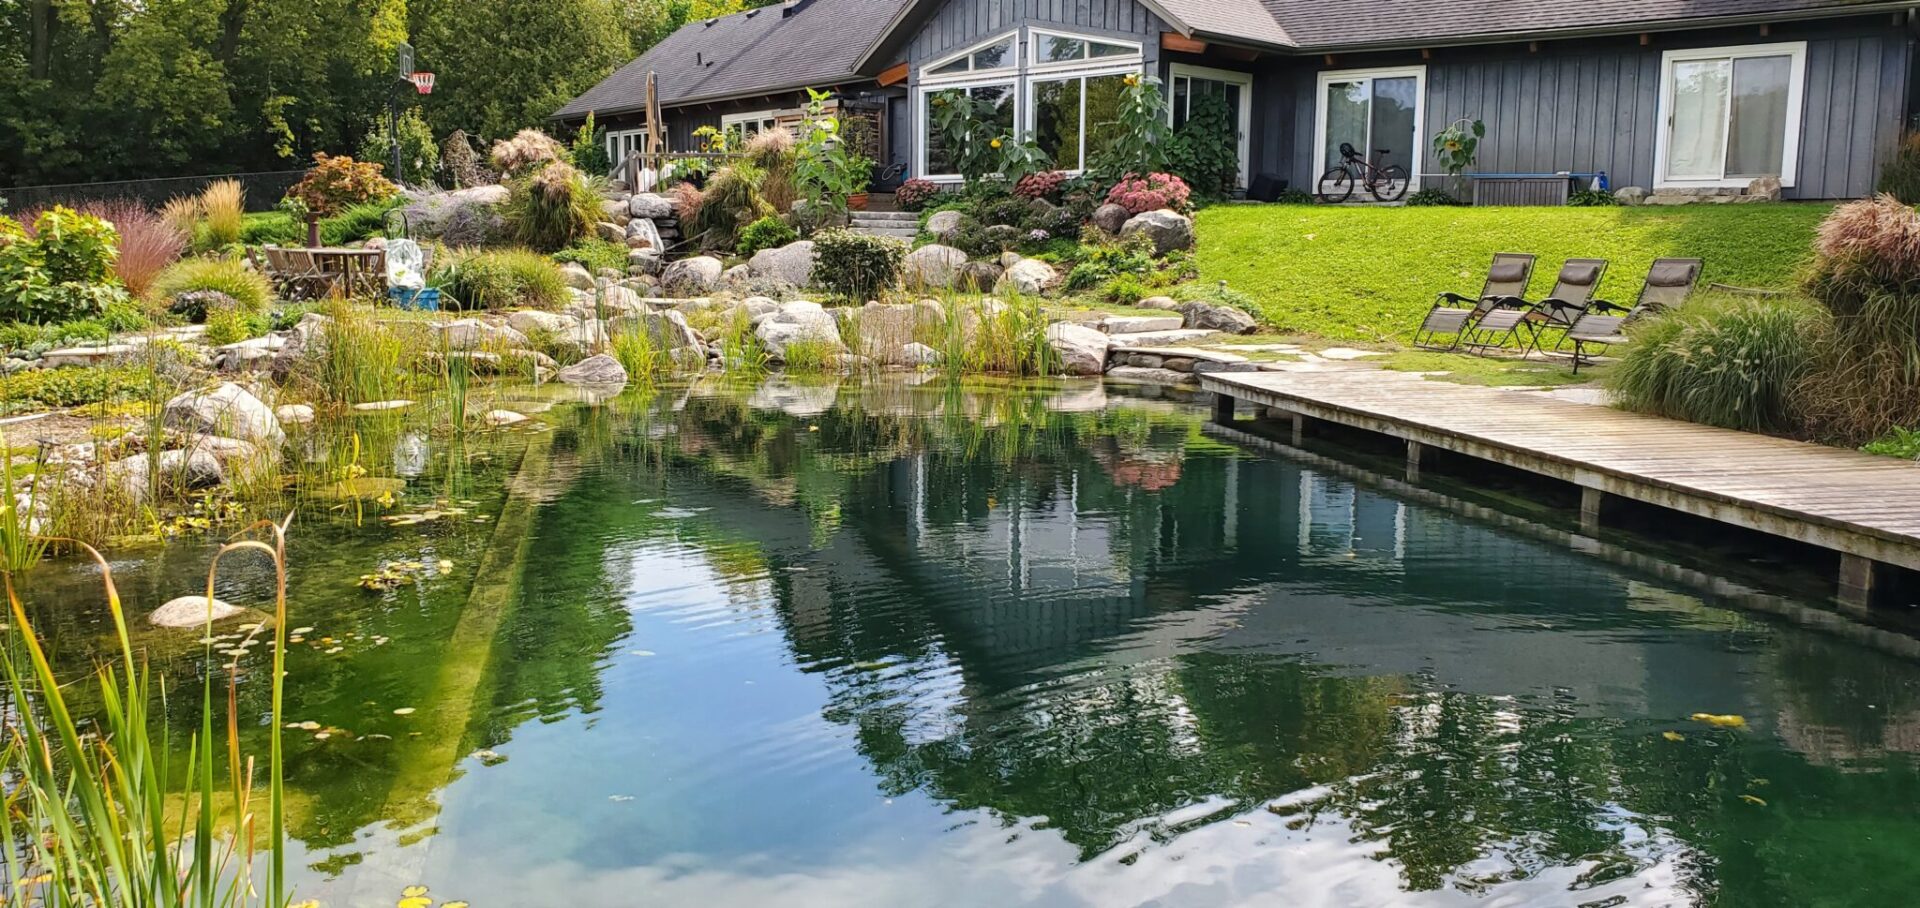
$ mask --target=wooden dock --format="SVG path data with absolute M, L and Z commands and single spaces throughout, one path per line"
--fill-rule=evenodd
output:
M 1230 423 L 1235 400 L 1284 412 L 1292 418 L 1296 444 L 1309 421 L 1319 420 L 1389 435 L 1407 442 L 1409 476 L 1417 478 L 1422 451 L 1429 448 L 1457 453 L 1570 482 L 1582 489 L 1582 523 L 1597 529 L 1606 496 L 1619 496 L 1833 550 L 1841 555 L 1839 598 L 1847 604 L 1864 605 L 1871 593 L 1876 563 L 1920 571 L 1920 465 L 1858 452 L 1709 427 L 1527 393 L 1423 380 L 1408 374 L 1369 371 L 1216 373 L 1201 376 L 1202 389 L 1217 394 L 1216 418 Z

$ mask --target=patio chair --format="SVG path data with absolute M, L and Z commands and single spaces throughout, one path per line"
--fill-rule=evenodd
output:
M 1625 342 L 1623 328 L 1632 321 L 1647 315 L 1680 306 L 1696 287 L 1703 267 L 1701 259 L 1662 258 L 1655 261 L 1650 267 L 1639 296 L 1632 308 L 1602 299 L 1595 299 L 1580 313 L 1551 354 L 1571 356 L 1575 375 L 1583 363 L 1591 363 L 1612 344 Z M 1564 352 L 1564 347 L 1571 344 L 1571 353 Z
M 1524 297 L 1536 257 L 1530 254 L 1500 253 L 1494 255 L 1482 293 L 1476 298 L 1445 291 L 1438 294 L 1429 312 L 1415 332 L 1414 345 L 1423 349 L 1449 351 L 1458 346 L 1469 325 L 1492 308 L 1495 301 L 1506 298 Z M 1453 341 L 1442 345 L 1435 339 L 1443 335 L 1452 335 Z
M 265 258 L 263 273 L 281 296 L 290 299 L 303 299 L 311 295 L 314 282 L 318 275 L 314 272 L 311 257 L 307 257 L 303 266 L 297 263 L 291 250 L 273 246 L 265 246 L 261 250 Z
M 1509 341 L 1519 340 L 1522 358 L 1526 358 L 1538 345 L 1541 331 L 1570 327 L 1592 299 L 1608 267 L 1607 259 L 1567 259 L 1558 275 L 1552 293 L 1541 301 L 1531 302 L 1519 297 L 1508 297 L 1494 301 L 1490 310 L 1471 326 L 1463 337 L 1463 346 L 1470 352 L 1482 355 L 1504 348 Z

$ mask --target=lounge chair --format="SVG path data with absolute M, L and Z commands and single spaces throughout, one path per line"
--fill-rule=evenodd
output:
M 1530 254 L 1498 253 L 1493 258 L 1482 292 L 1478 299 L 1451 292 L 1442 292 L 1438 294 L 1429 312 L 1417 330 L 1414 339 L 1415 346 L 1432 350 L 1450 351 L 1458 346 L 1469 324 L 1485 314 L 1500 299 L 1524 297 L 1536 258 Z M 1452 335 L 1453 341 L 1442 345 L 1434 339 L 1442 335 Z
M 1662 258 L 1652 264 L 1634 305 L 1629 307 L 1598 298 L 1586 306 L 1567 331 L 1553 354 L 1571 356 L 1575 375 L 1583 363 L 1590 363 L 1610 345 L 1624 342 L 1623 328 L 1628 322 L 1646 315 L 1679 306 L 1696 287 L 1703 267 L 1701 259 Z M 1571 353 L 1563 351 L 1570 343 Z
M 1463 346 L 1471 352 L 1483 355 L 1503 347 L 1511 340 L 1520 339 L 1522 358 L 1526 357 L 1538 346 L 1540 333 L 1545 330 L 1570 327 L 1593 297 L 1608 267 L 1607 259 L 1567 259 L 1558 275 L 1552 293 L 1541 301 L 1531 302 L 1519 297 L 1508 297 L 1494 301 L 1491 309 L 1468 329 L 1463 338 Z

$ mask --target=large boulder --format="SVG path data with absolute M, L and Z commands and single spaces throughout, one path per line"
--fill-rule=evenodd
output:
M 1151 238 L 1157 255 L 1163 256 L 1174 251 L 1192 250 L 1195 245 L 1195 234 L 1192 220 L 1174 211 L 1163 209 L 1140 214 L 1126 221 L 1119 233 L 1123 238 L 1143 234 Z
M 623 228 L 630 222 L 631 216 L 628 202 L 624 199 L 607 199 L 602 201 L 602 219 Z
M 613 385 L 626 383 L 629 377 L 621 364 L 613 356 L 601 354 L 583 360 L 562 370 L 555 376 L 557 381 L 573 385 Z
M 629 248 L 663 250 L 665 245 L 653 220 L 642 218 L 629 221 L 625 226 L 624 241 Z
M 162 411 L 165 425 L 198 434 L 226 436 L 277 448 L 284 439 L 283 431 L 272 409 L 244 388 L 229 381 L 210 391 L 188 391 L 169 400 Z
M 629 276 L 656 276 L 662 273 L 664 262 L 664 256 L 658 248 L 635 248 L 629 252 L 627 261 Z
M 906 287 L 920 289 L 951 289 L 956 278 L 968 261 L 967 254 L 959 249 L 937 244 L 931 244 L 909 252 L 902 261 L 902 277 Z
M 1016 293 L 1027 296 L 1038 296 L 1057 284 L 1060 278 L 1053 266 L 1042 260 L 1029 258 L 1018 261 L 1003 273 L 996 287 L 997 291 L 1003 293 Z
M 561 336 L 573 331 L 579 326 L 579 319 L 571 315 L 533 310 L 522 310 L 511 313 L 508 318 L 508 323 L 511 328 L 523 335 L 530 337 L 536 335 Z
M 507 325 L 498 325 L 478 319 L 467 318 L 454 320 L 438 326 L 444 344 L 450 349 L 458 351 L 470 351 L 486 348 L 520 349 L 526 347 L 529 342 L 525 334 Z
M 1082 376 L 1100 375 L 1105 371 L 1110 345 L 1110 337 L 1094 328 L 1063 322 L 1050 325 L 1047 330 L 1048 341 L 1057 355 L 1064 374 Z
M 704 340 L 690 325 L 682 312 L 676 310 L 652 311 L 648 310 L 635 315 L 624 316 L 613 321 L 610 327 L 611 333 L 617 335 L 627 331 L 646 330 L 656 348 L 669 350 L 704 346 Z
M 816 303 L 804 301 L 788 302 L 759 323 L 756 329 L 756 336 L 772 360 L 785 363 L 789 347 L 796 342 L 819 343 L 835 354 L 846 351 L 834 318 Z
M 918 304 L 885 304 L 870 302 L 858 310 L 842 310 L 852 316 L 849 320 L 858 330 L 858 348 L 869 357 L 884 364 L 903 365 L 917 364 L 908 358 L 906 348 L 911 347 L 922 330 L 937 330 L 944 321 L 944 310 L 935 302 L 930 306 Z
M 709 256 L 697 256 L 677 261 L 667 266 L 662 277 L 662 287 L 669 295 L 692 296 L 709 293 L 719 287 L 725 268 L 724 262 Z
M 1200 329 L 1218 331 L 1231 334 L 1252 334 L 1257 328 L 1257 322 L 1250 314 L 1236 308 L 1196 301 L 1183 304 L 1179 309 L 1184 318 L 1184 326 L 1189 329 Z
M 653 220 L 674 217 L 673 203 L 665 197 L 654 193 L 638 193 L 629 198 L 629 213 L 632 218 Z
M 1092 224 L 1108 234 L 1119 234 L 1132 215 L 1127 208 L 1111 202 L 1100 206 L 1095 210 L 1090 219 Z
M 602 221 L 595 226 L 599 239 L 618 244 L 625 244 L 627 234 L 624 225 L 608 221 Z
M 749 260 L 749 267 L 755 276 L 795 287 L 810 287 L 817 256 L 814 241 L 801 240 L 782 247 L 760 250 Z
M 563 279 L 569 287 L 584 290 L 592 290 L 595 285 L 595 279 L 592 273 L 585 267 L 577 263 L 570 262 L 561 265 L 559 269 Z
M 245 613 L 246 609 L 232 605 L 219 599 L 200 595 L 193 595 L 176 598 L 167 602 L 148 616 L 149 623 L 159 627 L 178 629 L 189 629 L 198 628 Z
M 925 226 L 925 231 L 942 243 L 950 242 L 959 234 L 964 218 L 963 212 L 955 210 L 947 210 L 934 213 L 928 219 Z
M 993 292 L 1005 272 L 1001 265 L 991 262 L 970 262 L 962 267 L 953 284 L 953 288 L 961 291 L 983 293 Z

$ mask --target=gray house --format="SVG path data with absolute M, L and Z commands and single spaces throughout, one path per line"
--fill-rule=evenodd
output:
M 1377 0 L 1364 4 L 1319 0 L 789 0 L 764 9 L 689 25 L 555 114 L 569 123 L 597 111 L 617 154 L 633 147 L 644 120 L 646 76 L 655 73 L 670 149 L 691 150 L 699 126 L 755 132 L 797 115 L 809 85 L 876 112 L 886 174 L 957 180 L 926 115 L 931 96 L 952 89 L 995 100 L 1008 133 L 1032 136 L 1065 170 L 1078 170 L 1098 146 L 1121 80 L 1132 72 L 1156 75 L 1167 88 L 1176 125 L 1204 94 L 1224 96 L 1239 131 L 1243 183 L 1265 176 L 1307 189 L 1336 159 L 1340 143 L 1378 150 L 1428 184 L 1440 177 L 1429 138 L 1460 118 L 1483 120 L 1487 128 L 1476 171 L 1525 174 L 1605 172 L 1613 185 L 1672 191 L 1738 191 L 1757 177 L 1777 176 L 1788 199 L 1846 198 L 1868 195 L 1920 103 L 1919 0 Z

